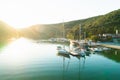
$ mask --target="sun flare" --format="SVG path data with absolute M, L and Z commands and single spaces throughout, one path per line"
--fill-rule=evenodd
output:
M 21 28 L 28 27 L 32 25 L 39 24 L 50 24 L 62 22 L 63 18 L 65 20 L 63 21 L 68 21 L 80 19 L 84 19 L 90 17 L 101 15 L 120 8 L 120 4 L 119 6 L 120 1 L 119 0 L 115 1 L 114 2 L 109 0 L 105 0 L 104 2 L 100 0 L 98 1 L 79 0 L 60 0 L 1 0 L 0 3 L 0 20 L 2 20 L 15 28 Z M 112 4 L 107 4 L 107 3 L 111 3 Z M 97 8 L 96 6 L 97 4 Z M 67 4 L 68 3 L 70 4 Z
M 14 41 L 7 46 L 6 47 L 6 48 L 1 51 L 0 58 L 0 62 L 1 60 L 4 64 L 5 65 L 12 67 L 20 66 L 18 65 L 21 64 L 25 65 L 30 63 L 28 62 L 31 62 L 31 60 L 38 59 L 42 57 L 43 58 L 47 56 L 41 52 L 45 52 L 46 50 L 46 54 L 47 52 L 47 48 L 44 48 L 47 46 L 43 46 L 42 44 L 42 46 L 32 42 L 33 41 L 23 38 L 19 38 L 21 39 L 18 39 Z M 51 55 L 51 54 L 47 54 L 48 55 L 48 59 Z M 31 45 L 32 43 L 32 47 Z M 40 49 L 40 53 L 39 51 Z

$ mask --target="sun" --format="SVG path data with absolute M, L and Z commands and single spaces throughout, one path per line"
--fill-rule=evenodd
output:
M 4 21 L 12 27 L 18 29 L 29 27 L 35 24 L 39 24 L 37 22 L 29 20 L 29 19 L 25 21 L 23 20 L 25 19 L 21 20 L 23 19 L 19 20 L 20 19 L 16 20 L 10 19 L 12 20 L 6 20 Z
M 8 0 L 8 2 L 2 1 L 0 4 L 0 11 L 1 9 L 0 16 L 0 20 L 3 21 L 9 25 L 15 28 L 23 28 L 28 27 L 35 24 L 39 24 L 40 19 L 39 16 L 39 15 L 41 13 L 37 12 L 38 11 L 36 7 L 30 5 L 33 3 L 29 4 L 27 3 L 29 2 L 23 3 L 21 0 L 17 1 L 16 0 L 14 1 L 13 2 Z
M 14 11 L 12 13 L 9 13 L 9 14 L 5 14 L 0 19 L 12 27 L 17 29 L 20 29 L 20 28 L 26 28 L 26 27 L 29 27 L 36 24 L 39 24 L 39 20 L 37 18 L 33 18 L 38 16 L 34 16 L 34 15 L 29 14 L 29 12 L 27 12 L 23 14 L 20 13 L 20 12 L 16 12 L 16 14 L 14 14 Z M 27 15 L 28 13 L 29 15 Z M 22 9 L 22 8 L 21 8 Z M 22 12 L 22 11 L 21 11 Z
M 12 0 L 7 0 L 7 2 L 3 0 L 4 1 L 0 2 L 0 20 L 4 21 L 4 22 L 13 27 L 18 29 L 19 28 L 25 28 L 33 25 L 40 24 L 48 24 L 55 23 L 60 21 L 60 23 L 62 19 L 59 19 L 58 15 L 60 14 L 61 15 L 58 11 L 55 10 L 60 10 L 54 7 L 47 7 L 52 5 L 50 3 L 49 0 L 48 0 L 48 2 L 47 2 L 44 0 L 28 0 L 30 1 L 24 0 L 16 0 L 10 1 Z M 53 11 L 49 11 L 52 9 L 53 9 Z M 54 11 L 56 11 L 56 15 L 55 13 Z

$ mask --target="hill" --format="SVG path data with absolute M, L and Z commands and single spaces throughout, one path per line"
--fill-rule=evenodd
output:
M 72 38 L 73 39 L 75 35 L 75 31 L 80 27 L 80 23 L 81 25 L 82 30 L 81 35 L 82 33 L 81 38 L 83 38 L 83 34 L 87 35 L 85 36 L 87 37 L 91 37 L 93 35 L 103 34 L 107 33 L 111 33 L 111 34 L 115 33 L 116 28 L 117 29 L 120 30 L 120 24 L 119 26 L 120 22 L 119 24 L 120 20 L 120 9 L 118 10 L 116 10 L 111 12 L 104 15 L 97 16 L 85 19 L 72 21 L 66 22 L 64 22 L 65 33 L 65 37 L 70 38 Z M 22 36 L 34 39 L 45 39 L 53 37 L 62 37 L 63 33 L 62 35 L 63 31 L 63 23 L 59 23 L 55 24 L 39 24 L 31 26 L 28 28 L 27 28 L 20 30 L 19 31 Z
M 7 40 L 15 36 L 16 34 L 16 30 L 4 22 L 2 21 L 0 21 L 0 42 L 6 41 Z

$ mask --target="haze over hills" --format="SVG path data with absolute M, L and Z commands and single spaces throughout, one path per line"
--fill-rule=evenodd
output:
M 75 32 L 80 26 L 81 24 L 82 30 L 81 34 L 82 33 L 81 37 L 83 37 L 83 34 L 86 33 L 86 37 L 88 38 L 92 36 L 92 35 L 96 35 L 100 34 L 109 33 L 114 34 L 116 29 L 119 30 L 120 30 L 120 9 L 113 11 L 104 15 L 97 16 L 85 19 L 78 20 L 61 23 L 51 24 L 39 24 L 33 25 L 29 27 L 17 30 L 16 30 L 13 28 L 5 23 L 1 21 L 0 22 L 0 34 L 1 32 L 0 36 L 3 36 L 0 39 L 1 40 L 6 39 L 11 37 L 16 36 L 16 31 L 20 34 L 18 35 L 21 36 L 33 39 L 46 39 L 54 37 L 53 38 L 63 37 L 63 28 L 65 31 L 65 37 L 68 38 L 73 39 Z M 64 24 L 64 29 L 63 27 Z
M 0 42 L 3 41 L 7 40 L 13 37 L 15 37 L 17 32 L 14 28 L 2 21 L 0 21 Z
M 72 21 L 66 22 L 64 22 L 65 32 L 65 37 L 69 38 L 73 38 L 75 31 L 80 25 L 81 24 L 83 34 L 85 31 L 86 33 L 86 37 L 90 37 L 90 36 L 99 34 L 110 33 L 112 34 L 115 33 L 116 28 L 118 30 L 120 30 L 120 9 L 113 11 L 104 15 L 97 16 L 85 19 Z M 27 28 L 20 30 L 21 35 L 25 37 L 37 39 L 45 38 L 43 39 L 54 37 L 54 38 L 57 37 L 55 38 L 60 37 L 64 37 L 62 36 L 63 30 L 63 23 L 58 23 L 56 24 L 49 24 L 45 25 L 39 24 L 31 26 L 28 28 Z

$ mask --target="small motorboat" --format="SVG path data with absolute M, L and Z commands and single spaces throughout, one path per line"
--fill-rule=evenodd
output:
M 95 52 L 99 52 L 103 51 L 103 49 L 101 48 L 94 47 L 96 48 L 90 48 L 91 51 Z
M 106 50 L 112 50 L 110 48 L 104 47 L 101 49 Z
M 62 46 L 57 46 L 57 52 L 61 54 L 68 54 L 68 51 L 64 48 L 60 47 Z

